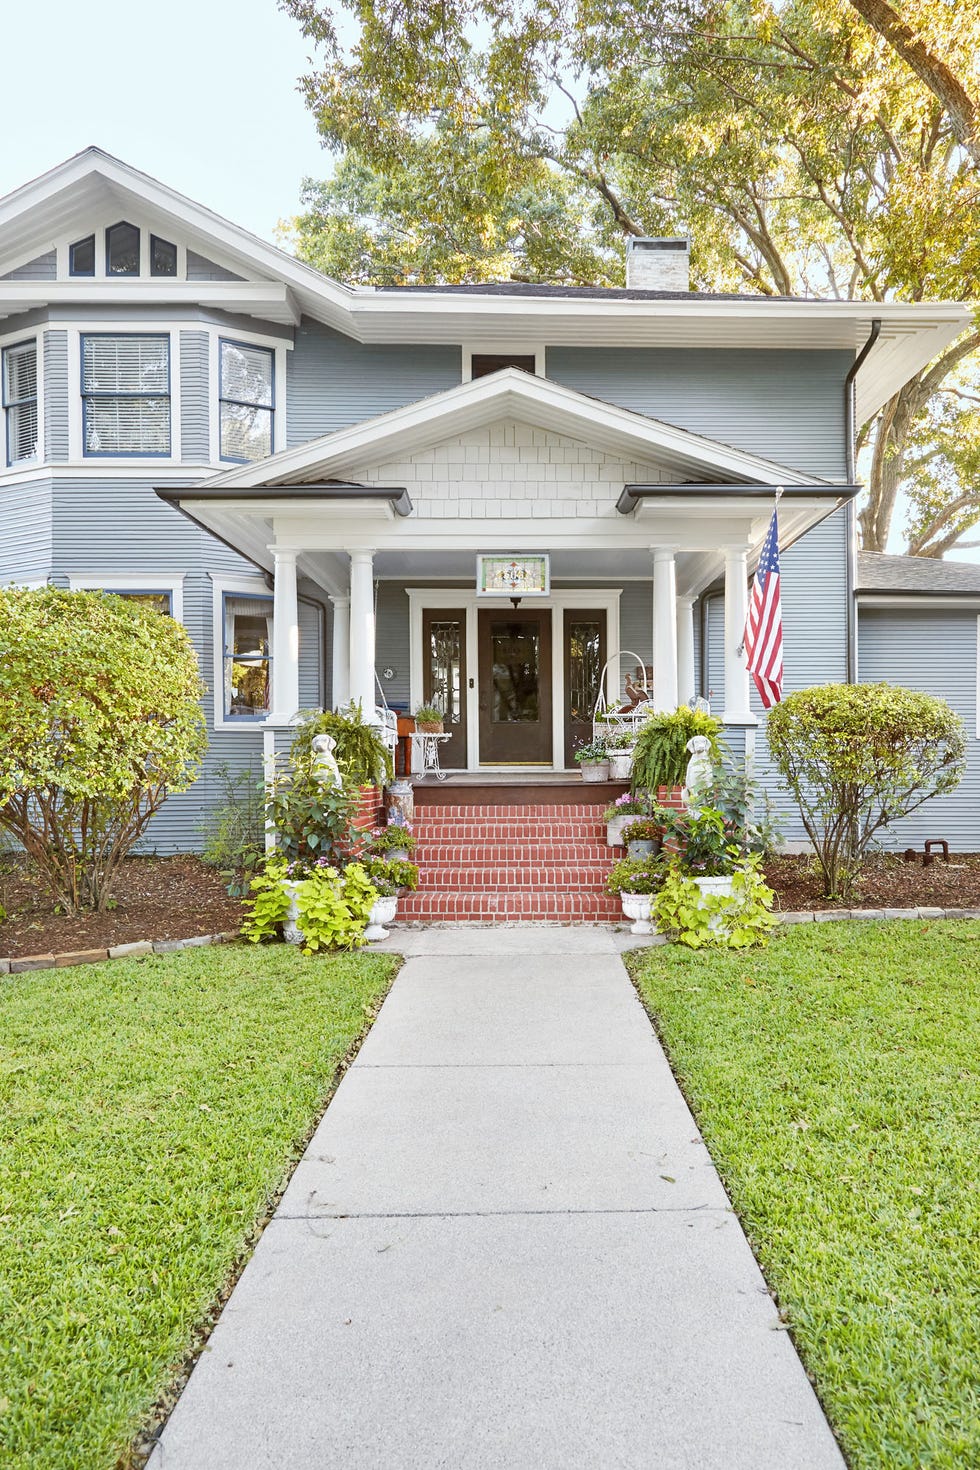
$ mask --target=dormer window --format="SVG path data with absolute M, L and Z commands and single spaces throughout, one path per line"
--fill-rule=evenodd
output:
M 69 272 L 71 276 L 93 277 L 95 273 L 95 236 L 92 234 L 70 245 L 69 250 Z
M 150 234 L 150 271 L 152 277 L 177 277 L 177 245 Z
M 137 227 L 126 222 L 121 222 L 112 226 L 106 230 L 106 275 L 138 276 L 140 272 L 140 233 Z

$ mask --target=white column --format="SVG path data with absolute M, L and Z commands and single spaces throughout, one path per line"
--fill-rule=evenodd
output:
M 330 598 L 333 608 L 332 665 L 332 703 L 334 709 L 338 709 L 350 702 L 350 606 L 351 600 L 349 595 L 337 595 Z
M 373 588 L 373 549 L 357 549 L 350 552 L 350 695 L 353 702 L 360 703 L 365 719 L 371 720 L 376 704 L 375 665 L 375 622 Z
M 678 696 L 683 703 L 693 701 L 697 693 L 697 673 L 695 665 L 694 630 L 694 617 L 693 613 L 695 598 L 686 595 L 677 597 L 676 615 L 677 621 L 677 642 Z
M 299 706 L 299 674 L 298 665 L 299 649 L 296 552 L 273 547 L 274 567 L 274 610 L 272 688 L 272 705 L 275 721 L 284 722 L 295 716 Z
M 747 552 L 743 549 L 726 549 L 725 562 L 724 635 L 725 640 L 723 724 L 755 725 L 757 721 L 750 708 L 749 697 L 749 677 L 743 645 L 743 640 L 748 604 Z
M 653 704 L 655 712 L 668 712 L 676 709 L 678 702 L 676 594 L 675 556 L 672 549 L 654 549 L 653 606 Z

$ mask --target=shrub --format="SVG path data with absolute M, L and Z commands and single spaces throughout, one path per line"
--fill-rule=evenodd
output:
M 361 945 L 371 909 L 378 895 L 362 865 L 353 862 L 343 869 L 328 865 L 317 865 L 301 876 L 292 874 L 281 852 L 269 855 L 261 872 L 252 879 L 250 886 L 253 896 L 242 929 L 243 936 L 254 944 L 275 937 L 288 914 L 289 900 L 284 881 L 293 877 L 296 882 L 297 922 L 303 936 L 303 953 L 310 954 L 322 949 L 350 949 Z
M 713 761 L 720 761 L 720 722 L 712 715 L 681 705 L 677 710 L 651 715 L 641 724 L 637 733 L 631 776 L 632 789 L 655 791 L 661 786 L 669 788 L 683 784 L 690 756 L 686 748 L 687 742 L 695 735 L 705 735 L 711 742 L 710 754 Z
M 319 734 L 328 734 L 336 741 L 334 755 L 345 786 L 355 790 L 364 785 L 382 786 L 391 779 L 392 769 L 390 754 L 376 727 L 365 722 L 359 704 L 351 704 L 337 711 L 307 711 L 302 717 L 290 748 L 290 760 L 297 765 L 310 764 L 312 757 L 312 739 Z
M 225 763 L 216 768 L 215 774 L 222 792 L 221 800 L 213 807 L 199 827 L 205 838 L 202 855 L 204 862 L 216 868 L 226 883 L 227 892 L 233 897 L 244 897 L 248 891 L 250 881 L 261 864 L 264 852 L 265 786 L 252 766 L 233 774 Z
M 195 779 L 206 741 L 197 658 L 185 630 L 170 617 L 126 599 L 101 593 L 6 588 L 0 597 L 0 825 L 23 846 L 55 900 L 72 916 L 87 908 L 105 910 L 119 864 L 141 836 L 170 791 L 185 790 Z
M 693 877 L 677 862 L 670 865 L 652 907 L 652 913 L 660 930 L 691 949 L 711 946 L 738 949 L 767 944 L 770 931 L 777 921 L 771 913 L 774 897 L 759 871 L 759 855 L 750 855 L 738 860 L 732 871 L 732 895 L 702 893 Z
M 965 768 L 965 734 L 962 721 L 943 699 L 887 684 L 859 685 L 830 684 L 793 693 L 768 714 L 768 743 L 776 766 L 798 804 L 806 832 L 813 842 L 827 897 L 848 897 L 873 834 L 935 796 L 953 790 Z
M 278 768 L 266 796 L 266 812 L 275 830 L 277 847 L 289 863 L 306 868 L 320 859 L 341 863 L 359 842 L 361 834 L 354 831 L 352 824 L 353 797 L 343 788 L 322 784 L 315 776 L 312 750 L 297 751 L 294 742 L 294 750 L 285 769 Z

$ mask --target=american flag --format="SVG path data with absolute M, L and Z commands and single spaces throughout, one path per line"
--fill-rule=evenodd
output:
M 768 709 L 781 700 L 783 675 L 781 600 L 777 510 L 774 509 L 755 575 L 743 640 L 748 668 L 752 675 L 764 707 Z

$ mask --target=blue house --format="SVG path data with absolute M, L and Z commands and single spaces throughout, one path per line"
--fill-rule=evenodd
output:
M 969 721 L 971 774 L 960 792 L 928 810 L 929 832 L 978 848 L 977 641 L 980 583 L 971 569 L 856 555 L 854 429 L 968 324 L 965 306 L 711 295 L 689 290 L 687 240 L 632 240 L 626 290 L 513 285 L 347 289 L 103 151 L 91 147 L 0 201 L 0 332 L 5 450 L 0 475 L 0 581 L 112 590 L 147 599 L 188 626 L 208 685 L 209 759 L 194 790 L 169 801 L 151 831 L 159 852 L 198 847 L 201 815 L 215 799 L 217 766 L 259 766 L 265 728 L 283 728 L 297 710 L 355 701 L 402 710 L 434 698 L 447 712 L 443 765 L 493 780 L 574 770 L 572 752 L 588 735 L 598 678 L 614 702 L 628 677 L 651 675 L 656 709 L 703 694 L 726 724 L 729 741 L 770 781 L 761 712 L 739 651 L 749 582 L 779 486 L 787 690 L 831 680 L 886 678 L 944 693 Z M 526 580 L 516 605 L 500 564 Z

